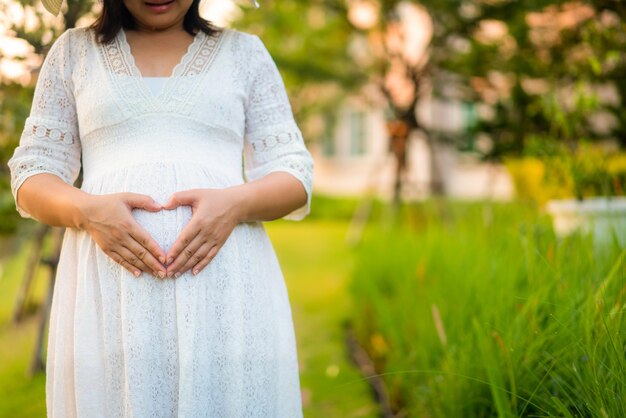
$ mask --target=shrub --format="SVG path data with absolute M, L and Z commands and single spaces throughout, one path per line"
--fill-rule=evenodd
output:
M 527 156 L 520 158 L 510 158 L 505 160 L 505 164 L 512 178 L 517 193 L 520 198 L 542 204 L 551 199 L 568 198 L 576 198 L 580 199 L 596 196 L 623 196 L 626 191 L 626 153 L 621 152 L 595 144 L 581 142 L 572 150 L 562 144 L 548 146 L 544 148 L 537 146 L 531 146 Z

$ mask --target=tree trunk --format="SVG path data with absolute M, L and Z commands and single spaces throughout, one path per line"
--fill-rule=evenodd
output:
M 398 208 L 401 201 L 403 181 L 407 167 L 407 155 L 408 141 L 410 130 L 408 124 L 400 119 L 395 119 L 387 122 L 387 127 L 390 138 L 390 151 L 394 157 L 396 164 L 394 179 L 393 200 L 393 204 L 394 208 Z
M 430 175 L 429 184 L 429 190 L 432 196 L 437 197 L 441 197 L 445 195 L 445 188 L 443 172 L 438 155 L 437 146 L 437 141 L 430 136 L 426 135 L 426 142 L 428 150 L 430 167 L 429 168 Z

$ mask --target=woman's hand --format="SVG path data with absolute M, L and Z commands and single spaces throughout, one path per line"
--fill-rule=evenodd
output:
M 138 208 L 153 212 L 158 212 L 163 208 L 149 196 L 135 193 L 117 193 L 104 195 L 90 195 L 81 206 L 81 210 L 83 217 L 83 227 L 106 254 L 138 278 L 142 271 L 162 278 L 166 277 L 165 260 L 165 253 L 147 231 L 138 224 L 131 214 L 132 209 Z
M 183 273 L 191 269 L 194 275 L 201 271 L 216 255 L 240 220 L 238 208 L 240 197 L 235 188 L 225 189 L 195 189 L 174 193 L 167 203 L 163 205 L 163 209 L 171 210 L 183 205 L 192 207 L 192 218 L 184 228 L 167 255 L 167 277 L 178 277 Z

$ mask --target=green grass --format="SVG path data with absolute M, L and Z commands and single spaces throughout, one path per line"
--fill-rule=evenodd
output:
M 15 298 L 23 275 L 23 267 L 26 262 L 29 245 L 22 245 L 17 239 L 11 240 L 5 238 L 0 245 L 3 257 L 0 267 L 0 394 L 0 418 L 17 418 L 42 417 L 46 416 L 45 401 L 45 376 L 40 374 L 31 379 L 27 373 L 34 350 L 34 345 L 37 328 L 37 318 L 34 314 L 36 306 L 43 297 L 46 289 L 45 270 L 39 269 L 34 288 L 27 301 L 29 316 L 19 325 L 12 325 L 10 321 L 15 302 Z
M 342 325 L 350 316 L 352 309 L 348 291 L 349 278 L 353 265 L 353 254 L 345 244 L 346 222 L 317 221 L 295 222 L 284 221 L 265 224 L 276 249 L 288 287 L 295 324 L 301 372 L 301 383 L 305 398 L 305 417 L 315 418 L 319 417 L 338 418 L 376 417 L 377 407 L 372 401 L 367 384 L 349 362 L 344 349 L 344 338 Z
M 288 287 L 296 329 L 304 404 L 305 417 L 352 418 L 376 416 L 376 406 L 371 399 L 367 384 L 351 366 L 344 351 L 342 325 L 350 313 L 347 287 L 352 266 L 352 254 L 344 244 L 346 222 L 313 221 L 294 222 L 280 221 L 266 224 L 281 263 Z M 31 317 L 18 327 L 8 324 L 27 255 L 27 246 L 8 241 L 3 249 L 4 258 L 0 286 L 0 418 L 40 418 L 45 416 L 45 375 L 39 375 L 30 380 L 25 374 L 32 355 L 36 330 L 36 317 Z M 45 276 L 39 276 L 36 290 L 31 298 L 34 304 L 41 299 L 45 291 Z
M 408 416 L 453 418 L 562 416 L 567 417 L 626 417 L 626 319 L 626 251 L 619 248 L 594 248 L 590 237 L 576 236 L 561 240 L 554 237 L 547 219 L 531 209 L 516 205 L 449 204 L 439 208 L 432 204 L 418 205 L 406 211 L 402 227 L 370 228 L 361 247 L 353 278 L 352 291 L 355 297 L 354 319 L 360 339 L 383 374 L 394 408 Z

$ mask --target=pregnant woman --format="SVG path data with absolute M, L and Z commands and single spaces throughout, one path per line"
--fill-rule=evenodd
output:
M 294 119 L 283 81 L 269 52 L 257 35 L 215 26 L 199 17 L 199 0 L 104 0 L 101 14 L 91 27 L 66 30 L 54 43 L 39 74 L 32 107 L 18 147 L 9 162 L 18 213 L 50 225 L 66 227 L 54 291 L 48 342 L 46 394 L 48 418 L 239 417 L 294 418 L 302 416 L 296 347 L 290 306 L 281 270 L 262 222 L 279 218 L 300 220 L 309 213 L 313 164 Z M 83 179 L 80 189 L 73 186 L 82 165 Z

